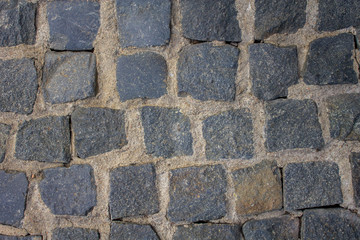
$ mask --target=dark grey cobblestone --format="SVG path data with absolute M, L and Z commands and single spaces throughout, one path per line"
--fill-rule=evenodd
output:
M 111 225 L 110 240 L 128 240 L 132 239 L 141 240 L 158 240 L 159 238 L 156 233 L 150 225 L 125 224 L 117 223 L 112 223 Z
M 11 126 L 4 124 L 0 123 L 0 163 L 3 162 L 4 158 L 5 158 L 6 146 L 7 140 L 9 136 L 11 128 Z
M 174 232 L 173 240 L 215 240 L 213 239 L 220 240 L 242 240 L 243 238 L 240 231 L 240 226 L 236 225 L 222 224 L 196 224 L 192 225 L 178 226 L 175 233 Z
M 99 240 L 100 238 L 99 234 L 97 230 L 81 228 L 74 228 L 70 227 L 72 228 L 58 228 L 53 230 L 52 235 L 52 240 Z
M 0 240 L 42 240 L 42 237 L 40 236 L 14 236 L 0 235 Z
M 351 169 L 352 177 L 352 181 L 354 193 L 354 197 L 355 203 L 357 207 L 360 207 L 360 153 L 351 153 L 350 158 Z

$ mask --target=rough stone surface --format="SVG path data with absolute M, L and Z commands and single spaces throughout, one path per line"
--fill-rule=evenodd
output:
M 53 230 L 52 235 L 52 240 L 99 240 L 99 234 L 97 230 L 88 229 L 82 228 L 58 228 Z
M 170 201 L 167 215 L 170 221 L 176 222 L 180 221 L 195 222 L 212 220 L 222 218 L 226 213 L 226 199 L 225 194 L 227 185 L 225 171 L 221 165 L 213 165 L 215 166 L 192 167 L 177 169 L 171 171 L 170 182 Z
M 159 54 L 151 52 L 144 52 L 131 55 L 124 55 L 118 58 L 117 63 L 117 68 L 116 72 L 117 78 L 117 88 L 121 100 L 124 101 L 137 98 L 145 98 L 149 99 L 154 98 L 158 98 L 167 93 L 166 87 L 167 69 L 167 65 L 165 59 Z
M 264 100 L 271 100 L 283 97 L 287 97 L 288 91 L 288 87 L 298 83 L 298 64 L 296 47 L 277 47 L 271 44 L 254 44 L 249 46 L 249 51 L 250 75 L 252 82 L 252 93 L 258 98 Z
M 357 207 L 360 207 L 360 153 L 351 153 L 350 157 L 350 161 L 352 173 L 352 182 L 353 186 L 355 203 Z
M 107 152 L 116 149 L 120 149 L 127 144 L 125 129 L 125 118 L 123 110 L 119 110 L 104 108 L 78 108 L 71 116 L 72 126 L 75 136 L 75 146 L 77 155 L 81 158 L 85 158 Z
M 66 116 L 50 116 L 23 122 L 18 130 L 16 142 L 15 157 L 24 160 L 47 162 L 55 162 L 68 163 L 70 160 L 70 139 L 69 118 Z
M 23 219 L 24 215 L 26 200 L 28 185 L 28 181 L 26 177 L 25 173 L 7 173 L 4 171 L 0 170 L 0 224 L 10 225 L 16 227 L 21 227 L 21 220 Z
M 44 100 L 53 104 L 69 102 L 95 96 L 96 78 L 96 62 L 94 53 L 82 52 L 48 52 L 45 57 L 45 62 L 43 76 Z
M 256 39 L 263 39 L 268 37 L 273 34 L 280 33 L 280 34 L 289 33 L 294 33 L 305 25 L 306 17 L 306 10 L 307 0 L 274 0 L 270 1 L 266 0 L 255 0 L 255 30 L 254 34 Z
M 158 192 L 156 186 L 156 174 L 154 166 L 150 163 L 145 165 L 121 167 L 115 169 L 110 172 L 110 209 L 111 219 L 119 219 L 125 217 L 145 215 L 150 215 L 159 212 L 159 205 Z
M 116 0 L 116 5 L 118 25 L 121 47 L 142 47 L 166 45 L 170 40 L 170 26 L 171 4 L 171 0 Z
M 243 240 L 240 230 L 240 226 L 235 225 L 223 224 L 196 224 L 194 225 L 189 225 L 181 226 L 177 227 L 175 234 L 174 232 L 173 240 L 230 240 Z
M 214 0 L 199 0 L 195 1 L 191 0 L 180 0 L 180 11 L 182 15 L 182 32 L 184 37 L 191 39 L 203 41 L 212 41 L 216 40 L 220 41 L 237 42 L 241 42 L 241 32 L 237 18 L 237 12 L 235 8 L 235 0 L 224 0 L 220 1 Z
M 157 240 L 159 239 L 156 233 L 150 225 L 125 224 L 116 223 L 112 223 L 111 225 L 110 240 L 126 240 L 130 239 L 143 240 Z
M 221 113 L 221 114 L 209 117 L 203 122 L 203 136 L 206 142 L 206 158 L 212 160 L 239 158 L 248 159 L 252 158 L 254 154 L 253 137 L 253 127 L 250 110 L 248 109 L 240 109 L 238 110 L 233 110 Z
M 309 99 L 301 100 L 292 100 L 294 99 L 284 100 L 283 99 L 272 101 L 266 104 L 266 125 L 265 130 L 266 136 L 266 140 L 265 144 L 268 151 L 273 152 L 287 149 L 302 148 L 306 148 L 321 149 L 324 145 L 324 140 L 323 140 L 321 127 L 318 118 L 317 107 L 315 102 Z
M 267 240 L 279 239 L 290 240 L 298 240 L 299 234 L 299 218 L 293 218 L 289 216 L 281 216 L 283 217 L 272 218 L 260 220 L 253 220 L 246 222 L 243 226 L 243 232 L 246 240 L 260 240 L 258 239 Z
M 0 163 L 3 162 L 3 161 L 5 157 L 6 147 L 6 143 L 10 133 L 11 127 L 11 126 L 4 124 L 0 123 Z
M 282 207 L 282 187 L 280 170 L 277 168 L 276 162 L 264 161 L 251 167 L 236 170 L 232 172 L 232 177 L 235 189 L 234 199 L 236 204 L 235 208 L 237 214 L 242 215 L 255 214 L 283 208 Z
M 355 140 L 360 141 L 360 94 L 355 93 L 353 94 L 342 94 L 330 97 L 327 100 L 328 115 L 330 123 L 330 133 L 331 137 L 336 139 L 343 140 Z
M 338 208 L 333 209 L 313 209 L 305 210 L 302 218 L 301 231 L 302 239 L 307 240 L 317 240 L 340 239 L 355 240 L 360 239 L 360 218 L 356 214 L 344 209 Z
M 328 37 L 317 39 L 311 42 L 305 65 L 304 83 L 311 85 L 352 84 L 358 83 L 358 77 L 354 69 L 354 65 L 353 54 L 355 50 L 355 45 L 354 36 L 348 33 L 344 33 L 333 37 Z
M 0 27 L 0 47 L 8 47 L 17 45 L 22 44 L 35 44 L 36 32 L 35 22 L 37 6 L 36 3 L 32 3 L 25 0 L 16 0 L 6 1 L 2 0 L 0 3 L 0 20 L 1 18 Z
M 14 236 L 0 235 L 0 240 L 42 240 L 42 237 L 40 236 L 26 236 L 22 237 Z
M 47 5 L 47 16 L 49 25 L 50 37 L 50 48 L 57 50 L 89 50 L 93 49 L 93 42 L 97 34 L 100 23 L 100 6 L 98 1 L 94 0 L 87 1 L 79 0 L 63 0 L 59 1 L 50 1 Z
M 24 58 L 22 59 L 0 60 L 0 111 L 5 112 L 14 112 L 22 114 L 29 114 L 32 112 L 36 97 L 38 87 L 37 80 L 37 75 L 33 59 Z
M 90 212 L 96 204 L 96 191 L 95 180 L 93 174 L 93 168 L 89 165 L 74 165 L 66 169 L 62 167 L 43 170 L 44 178 L 40 183 L 39 186 L 42 199 L 46 205 L 50 208 L 51 212 L 56 215 L 76 215 L 83 216 Z
M 144 129 L 146 150 L 148 154 L 151 154 L 157 157 L 172 158 L 170 157 L 185 155 L 193 155 L 192 144 L 193 139 L 190 130 L 190 122 L 188 117 L 184 115 L 176 108 L 148 107 L 143 107 L 141 110 L 141 114 L 142 124 Z
M 339 174 L 339 169 L 336 163 L 328 162 L 308 162 L 304 163 L 291 163 L 285 166 L 284 171 L 284 201 L 285 209 L 291 210 L 309 208 L 341 204 L 343 200 L 341 188 L 341 182 Z

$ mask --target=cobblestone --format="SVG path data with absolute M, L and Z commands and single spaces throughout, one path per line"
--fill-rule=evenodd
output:
M 350 161 L 352 173 L 352 181 L 354 193 L 354 197 L 355 203 L 357 207 L 360 207 L 360 153 L 351 153 L 350 157 Z
M 150 225 L 125 224 L 116 223 L 112 223 L 111 225 L 110 240 L 126 240 L 130 239 L 143 240 L 157 240 L 159 239 L 156 233 Z
M 221 240 L 241 240 L 243 239 L 240 231 L 240 227 L 235 225 L 223 224 L 195 224 L 193 225 L 189 225 L 181 226 L 177 227 L 175 234 L 174 232 L 173 240 L 182 240 L 186 239 L 197 240 L 210 240 L 214 239 Z
M 7 140 L 9 136 L 11 128 L 11 126 L 5 124 L 1 124 L 0 122 L 0 163 L 4 161 L 6 150 L 6 146 Z
M 76 228 L 70 227 L 72 228 L 58 228 L 53 230 L 52 235 L 52 239 L 55 240 L 64 240 L 68 239 L 73 240 L 99 240 L 99 234 L 96 230 L 80 228 Z

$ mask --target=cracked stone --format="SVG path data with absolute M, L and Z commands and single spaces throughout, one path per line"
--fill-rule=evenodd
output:
M 68 240 L 66 239 L 73 240 L 98 240 L 100 239 L 99 234 L 97 230 L 81 228 L 76 228 L 70 227 L 72 228 L 58 228 L 53 230 L 52 235 L 52 239 L 55 240 Z
M 0 123 L 0 163 L 3 162 L 3 161 L 5 157 L 6 147 L 6 143 L 9 137 L 10 132 L 11 128 L 11 126 L 4 124 Z
M 235 225 L 223 224 L 195 224 L 193 225 L 178 226 L 175 233 L 174 232 L 173 240 L 182 240 L 186 239 L 197 240 L 210 240 L 214 239 L 219 240 L 242 240 L 243 238 L 240 231 L 240 226 Z
M 142 240 L 159 240 L 159 238 L 156 233 L 150 225 L 127 224 L 116 223 L 112 223 L 111 226 L 110 236 L 110 240 L 127 240 L 131 239 Z
M 350 161 L 352 174 L 352 182 L 353 186 L 355 203 L 358 208 L 360 205 L 360 153 L 351 153 L 350 157 Z

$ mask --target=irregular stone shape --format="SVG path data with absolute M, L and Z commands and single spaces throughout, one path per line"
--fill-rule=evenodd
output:
M 264 39 L 268 37 L 273 34 L 280 33 L 280 34 L 287 33 L 294 33 L 305 25 L 306 19 L 306 10 L 307 0 L 274 0 L 270 1 L 266 0 L 255 0 L 255 39 Z
M 352 173 L 352 182 L 353 186 L 355 203 L 357 207 L 360 207 L 360 153 L 351 153 L 350 157 L 350 161 Z
M 358 14 L 360 10 L 360 2 L 357 0 L 347 0 L 343 1 L 331 0 L 319 0 L 319 8 L 318 12 L 319 16 L 318 24 L 317 26 L 319 31 L 332 31 L 353 26 L 360 26 L 360 15 Z
M 226 213 L 226 198 L 225 196 L 227 184 L 225 171 L 221 165 L 216 165 L 212 166 L 191 167 L 172 170 L 170 180 L 170 201 L 167 215 L 170 221 L 175 222 L 181 221 L 194 222 L 212 220 L 222 218 Z
M 84 52 L 48 52 L 45 57 L 45 62 L 43 76 L 44 100 L 53 104 L 69 102 L 92 97 L 96 95 L 95 89 L 96 85 L 96 62 L 94 53 Z
M 130 239 L 143 240 L 157 240 L 159 239 L 156 233 L 150 225 L 125 224 L 116 223 L 112 223 L 111 226 L 110 236 L 110 240 L 126 240 Z
M 305 210 L 302 218 L 301 231 L 302 239 L 307 240 L 319 240 L 336 239 L 340 239 L 355 240 L 360 239 L 360 218 L 356 214 L 344 209 L 338 208 L 332 209 L 311 209 Z
M 354 36 L 348 33 L 344 33 L 333 37 L 328 37 L 317 39 L 311 42 L 305 66 L 304 82 L 309 85 L 321 85 L 344 84 L 354 84 L 358 83 L 357 75 L 354 69 L 354 65 L 353 54 L 355 50 L 355 45 Z
M 70 160 L 70 135 L 69 118 L 66 116 L 50 116 L 26 121 L 21 125 L 18 131 L 17 136 L 15 153 L 15 157 L 24 160 L 47 162 L 55 162 L 68 163 Z
M 278 168 L 275 161 L 272 162 L 268 161 L 264 161 L 251 167 L 236 170 L 231 173 L 235 188 L 235 194 L 234 196 L 236 204 L 236 213 L 240 215 L 244 215 L 261 213 L 282 208 L 282 187 L 280 170 Z
M 170 26 L 171 4 L 171 0 L 116 0 L 117 19 L 120 36 L 120 41 L 121 47 L 142 47 L 166 45 L 170 40 Z
M 1 21 L 0 26 L 0 47 L 8 47 L 17 45 L 22 44 L 34 44 L 36 37 L 36 31 L 35 22 L 37 5 L 28 1 L 24 0 L 13 0 L 7 1 L 2 0 L 0 3 L 0 17 Z
M 37 80 L 37 75 L 33 59 L 24 58 L 22 59 L 0 60 L 0 111 L 5 112 L 14 112 L 22 114 L 30 114 L 33 110 L 33 106 L 35 102 L 38 87 Z
M 21 220 L 23 219 L 24 215 L 27 193 L 28 185 L 28 181 L 26 177 L 25 173 L 7 173 L 4 171 L 0 170 L 0 224 L 10 225 L 16 227 L 21 227 Z
M 283 217 L 272 218 L 260 220 L 253 220 L 246 222 L 243 226 L 243 232 L 246 240 L 257 240 L 261 239 L 266 240 L 280 239 L 293 240 L 298 240 L 299 234 L 299 218 L 293 218 L 289 216 L 281 216 Z
M 178 87 L 178 92 L 179 96 L 183 96 L 189 94 L 194 98 L 202 101 L 211 100 L 234 101 L 235 97 L 235 81 L 238 63 L 239 50 L 235 47 L 227 45 L 223 46 L 215 46 L 210 43 L 201 43 L 203 44 L 190 45 L 181 50 L 177 65 Z
M 14 236 L 0 235 L 0 240 L 42 240 L 42 237 L 40 236 L 24 236 L 22 237 Z
M 203 135 L 206 141 L 206 158 L 212 160 L 240 158 L 247 159 L 252 158 L 254 154 L 253 137 L 253 127 L 250 110 L 248 109 L 240 109 L 238 110 L 233 110 L 221 113 L 221 114 L 209 117 L 203 122 Z
M 193 139 L 190 130 L 190 123 L 189 118 L 181 113 L 179 109 L 175 108 L 149 107 L 143 107 L 141 111 L 141 117 L 145 135 L 144 139 L 146 147 L 147 154 L 151 154 L 157 157 L 172 158 L 170 157 L 185 155 L 193 155 L 192 144 Z
M 63 0 L 59 1 L 51 1 L 47 3 L 47 16 L 49 24 L 50 38 L 50 48 L 57 50 L 93 50 L 93 41 L 95 40 L 100 24 L 100 6 L 98 1 L 94 0 L 87 1 L 81 0 Z
M 125 129 L 125 113 L 123 110 L 119 110 L 103 108 L 78 108 L 72 113 L 71 117 L 72 127 L 75 134 L 75 146 L 77 155 L 81 158 L 85 158 L 107 152 L 116 149 L 120 149 L 127 144 Z
M 199 0 L 195 1 L 191 0 L 180 0 L 180 11 L 182 15 L 182 20 L 181 20 L 183 36 L 190 39 L 205 41 L 212 41 L 216 40 L 220 41 L 239 42 L 241 41 L 241 32 L 237 18 L 237 12 L 235 8 L 235 0 L 224 0 L 220 1 L 214 0 Z
M 11 127 L 11 126 L 4 124 L 0 123 L 0 163 L 3 162 L 3 161 L 5 157 L 6 147 L 6 143 L 10 133 Z
M 328 113 L 330 124 L 330 137 L 341 140 L 348 140 L 352 141 L 355 140 L 360 141 L 360 94 L 356 93 L 350 94 L 342 94 L 330 97 L 327 99 L 327 103 Z
M 177 227 L 175 234 L 174 232 L 173 240 L 214 240 L 212 239 L 221 240 L 243 240 L 240 230 L 240 226 L 225 224 L 195 224 L 191 225 L 181 226 Z
M 304 100 L 282 99 L 278 99 L 270 102 L 266 104 L 266 126 L 265 130 L 266 134 L 266 140 L 265 144 L 268 151 L 273 152 L 287 149 L 302 148 L 306 148 L 321 149 L 324 145 L 324 141 L 322 136 L 322 132 L 320 124 L 318 120 L 316 103 L 313 101 L 308 99 Z
M 137 98 L 145 98 L 149 99 L 154 98 L 158 98 L 167 93 L 166 87 L 167 69 L 167 65 L 165 59 L 161 55 L 151 52 L 144 52 L 131 55 L 124 55 L 119 57 L 117 61 L 117 68 L 116 72 L 117 80 L 117 87 L 121 100 L 124 101 Z
M 52 235 L 52 239 L 55 240 L 64 240 L 68 239 L 75 240 L 98 240 L 100 239 L 99 234 L 97 230 L 81 228 L 58 228 L 53 230 Z
M 119 219 L 125 217 L 144 215 L 150 215 L 159 212 L 159 205 L 158 192 L 156 186 L 156 173 L 153 164 L 145 164 L 147 165 L 121 167 L 111 170 L 110 175 L 110 202 L 109 200 L 111 219 Z
M 96 191 L 95 180 L 93 174 L 93 168 L 89 165 L 73 165 L 67 169 L 62 167 L 56 168 L 46 169 L 43 171 L 44 175 L 44 179 L 40 182 L 39 186 L 42 199 L 46 205 L 50 208 L 51 212 L 56 215 L 72 215 L 85 216 L 91 211 L 96 204 Z
M 277 47 L 271 44 L 254 44 L 249 46 L 249 51 L 250 75 L 252 82 L 252 93 L 258 98 L 264 100 L 271 100 L 283 97 L 287 97 L 288 93 L 288 88 L 293 85 L 298 83 L 298 64 L 296 47 Z
M 339 174 L 339 169 L 336 163 L 328 162 L 322 162 L 289 163 L 284 169 L 284 175 L 283 179 L 284 183 L 284 201 L 285 209 L 292 210 L 317 207 L 341 204 L 343 200 L 341 188 L 341 182 Z

